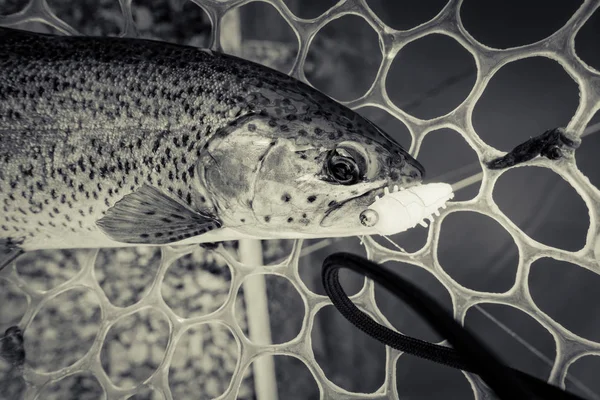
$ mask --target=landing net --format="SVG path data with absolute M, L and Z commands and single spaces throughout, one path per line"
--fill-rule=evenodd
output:
M 16 324 L 25 329 L 27 363 L 24 370 L 26 399 L 103 398 L 116 399 L 128 398 L 177 399 L 191 398 L 248 399 L 273 399 L 273 381 L 259 375 L 274 368 L 269 356 L 292 356 L 304 363 L 316 382 L 321 399 L 399 399 L 396 367 L 402 353 L 386 347 L 384 383 L 373 393 L 353 393 L 331 382 L 315 358 L 311 334 L 316 314 L 332 302 L 310 290 L 300 277 L 299 262 L 304 242 L 297 240 L 289 250 L 281 243 L 244 242 L 238 246 L 228 242 L 215 250 L 204 250 L 198 246 L 75 251 L 45 251 L 28 254 L 0 274 L 0 329 Z M 295 32 L 300 46 L 289 74 L 306 82 L 305 65 L 312 40 L 326 24 L 347 14 L 362 17 L 378 35 L 382 56 L 374 84 L 360 97 L 345 104 L 354 109 L 373 106 L 383 109 L 407 126 L 412 138 L 411 153 L 417 155 L 427 134 L 446 127 L 459 133 L 482 161 L 504 154 L 483 141 L 472 126 L 473 108 L 496 73 L 509 63 L 529 57 L 546 57 L 559 63 L 580 88 L 580 102 L 566 129 L 580 137 L 600 106 L 600 73 L 587 66 L 575 53 L 574 37 L 600 4 L 596 1 L 585 0 L 564 26 L 545 39 L 521 47 L 497 50 L 479 43 L 468 33 L 460 19 L 461 0 L 451 0 L 434 19 L 404 32 L 389 28 L 369 7 L 365 0 L 342 0 L 320 16 L 309 20 L 296 17 L 282 0 L 268 0 Z M 506 171 L 490 171 L 485 168 L 471 181 L 482 180 L 479 192 L 472 200 L 451 202 L 430 225 L 425 246 L 412 254 L 385 247 L 369 237 L 363 239 L 369 258 L 377 262 L 400 262 L 417 266 L 431 273 L 449 292 L 456 320 L 463 322 L 468 309 L 490 303 L 515 307 L 530 316 L 552 335 L 556 349 L 548 382 L 564 387 L 569 367 L 583 356 L 600 355 L 600 343 L 582 337 L 565 328 L 540 309 L 533 300 L 527 280 L 533 262 L 547 257 L 574 264 L 596 274 L 600 273 L 599 192 L 578 169 L 573 158 L 556 162 L 537 158 L 523 165 L 549 168 L 569 183 L 584 200 L 591 217 L 585 245 L 580 251 L 569 251 L 545 245 L 529 237 L 499 209 L 492 195 L 495 184 Z M 419 119 L 393 104 L 386 90 L 385 80 L 396 55 L 410 43 L 434 33 L 452 37 L 472 55 L 478 67 L 474 85 L 466 99 L 447 115 L 428 120 Z M 447 216 L 468 211 L 481 213 L 497 221 L 515 241 L 519 258 L 515 283 L 504 293 L 489 293 L 466 288 L 451 277 L 437 259 L 441 227 Z M 279 344 L 263 343 L 258 331 L 269 337 L 268 318 L 246 314 L 247 297 L 258 296 L 257 310 L 264 306 L 260 299 L 261 283 L 248 289 L 243 283 L 264 275 L 274 275 L 287 279 L 300 296 L 305 312 L 298 334 Z M 212 21 L 212 48 L 240 51 L 235 35 L 221 35 L 225 29 L 240 30 L 228 21 L 234 11 L 252 0 L 184 0 L 175 4 L 202 8 Z M 29 22 L 41 22 L 64 34 L 80 33 L 56 14 L 45 0 L 32 0 L 25 8 L 13 7 L 15 13 L 0 18 L 1 26 L 15 26 Z M 352 299 L 380 322 L 393 327 L 376 305 L 374 286 L 368 280 Z M 132 36 L 145 29 L 143 17 L 134 22 L 130 0 L 120 0 L 122 34 Z M 3 366 L 0 398 L 17 398 L 21 389 L 9 390 L 18 379 L 18 373 Z M 490 392 L 477 376 L 464 373 L 477 399 L 489 398 Z M 288 252 L 281 263 L 257 265 Z M 103 12 L 100 0 L 98 18 L 111 22 Z M 263 48 L 256 41 L 254 54 Z M 470 182 L 455 185 L 455 191 Z M 101 33 L 88 28 L 86 34 Z M 200 38 L 192 44 L 205 45 Z M 253 362 L 262 366 L 253 370 Z

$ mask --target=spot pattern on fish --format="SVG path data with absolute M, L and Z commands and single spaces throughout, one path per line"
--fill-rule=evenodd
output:
M 218 205 L 198 173 L 198 161 L 207 151 L 207 145 L 214 138 L 241 129 L 267 138 L 292 140 L 298 147 L 339 142 L 348 133 L 367 145 L 376 142 L 401 154 L 402 148 L 367 120 L 312 88 L 284 74 L 239 58 L 189 47 L 141 39 L 52 36 L 0 28 L 0 171 L 0 238 L 14 238 L 28 243 L 63 232 L 78 233 L 98 231 L 97 223 L 121 200 L 148 185 L 160 191 L 166 198 L 184 205 L 195 213 L 219 217 Z M 309 219 L 298 216 L 297 220 L 304 223 Z

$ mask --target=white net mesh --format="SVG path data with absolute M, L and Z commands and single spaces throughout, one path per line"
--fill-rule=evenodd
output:
M 287 355 L 302 360 L 314 378 L 322 399 L 382 399 L 399 398 L 396 365 L 402 353 L 386 347 L 384 383 L 374 393 L 353 393 L 333 383 L 316 360 L 311 335 L 316 314 L 332 302 L 308 288 L 298 274 L 302 242 L 298 241 L 284 262 L 261 266 L 243 264 L 235 257 L 232 245 L 210 252 L 196 247 L 42 252 L 30 253 L 0 274 L 2 327 L 15 323 L 24 328 L 28 360 L 24 372 L 27 388 L 25 398 L 95 398 L 100 394 L 106 398 L 212 398 L 227 399 L 260 397 L 261 388 L 251 380 L 251 364 L 264 355 Z M 299 46 L 290 74 L 306 82 L 305 64 L 312 41 L 323 26 L 345 15 L 357 15 L 366 20 L 379 36 L 382 57 L 375 81 L 364 95 L 345 104 L 356 110 L 371 105 L 383 109 L 406 125 L 412 138 L 411 154 L 417 154 L 427 134 L 448 127 L 461 134 L 482 161 L 503 154 L 483 141 L 472 126 L 473 109 L 496 72 L 515 60 L 538 56 L 547 57 L 559 63 L 579 87 L 581 100 L 566 130 L 579 138 L 600 106 L 600 73 L 587 66 L 575 53 L 574 37 L 600 3 L 585 0 L 564 26 L 542 41 L 520 47 L 497 51 L 478 42 L 465 30 L 460 17 L 461 0 L 450 1 L 437 16 L 420 26 L 402 32 L 389 27 L 370 9 L 365 0 L 343 0 L 313 20 L 295 17 L 283 0 L 269 0 L 296 34 Z M 573 158 L 556 162 L 537 158 L 523 165 L 549 168 L 568 182 L 579 194 L 589 210 L 590 223 L 584 248 L 574 252 L 551 247 L 532 239 L 499 209 L 491 194 L 503 171 L 493 172 L 486 169 L 470 181 L 482 180 L 481 188 L 473 200 L 452 202 L 430 226 L 425 244 L 416 252 L 405 254 L 378 244 L 373 238 L 364 238 L 369 258 L 378 262 L 394 261 L 415 265 L 431 273 L 449 291 L 456 320 L 463 322 L 468 309 L 489 303 L 513 306 L 533 318 L 553 336 L 556 352 L 548 382 L 564 386 L 570 364 L 587 355 L 600 355 L 600 343 L 578 336 L 551 318 L 534 303 L 527 280 L 533 262 L 547 257 L 577 265 L 595 273 L 599 273 L 600 239 L 598 224 L 600 193 L 578 169 Z M 394 104 L 386 92 L 386 78 L 397 53 L 409 43 L 433 33 L 453 38 L 473 56 L 477 67 L 476 82 L 466 99 L 447 115 L 427 120 L 416 118 Z M 510 234 L 518 249 L 519 260 L 514 285 L 502 294 L 476 291 L 459 284 L 439 263 L 438 253 L 441 225 L 448 214 L 470 211 L 490 216 Z M 279 344 L 259 344 L 248 340 L 240 288 L 251 276 L 276 275 L 288 280 L 300 296 L 305 312 L 298 334 Z M 107 2 L 97 3 L 96 27 L 84 24 L 83 34 L 116 33 L 115 26 L 128 36 L 160 28 L 160 20 L 148 9 L 132 9 L 131 0 L 119 0 L 122 19 L 117 21 L 106 12 Z M 13 26 L 40 21 L 65 34 L 77 33 L 67 22 L 69 13 L 59 15 L 45 0 L 31 0 L 24 9 L 7 3 L 8 15 L 0 19 L 0 25 Z M 213 23 L 213 48 L 235 49 L 236 43 L 219 44 L 222 17 L 252 0 L 172 1 L 189 18 L 202 7 Z M 368 280 L 352 299 L 381 322 L 393 327 L 376 305 L 374 286 Z M 252 42 L 253 54 L 258 58 L 282 61 L 279 53 L 289 54 L 289 49 Z M 489 391 L 476 375 L 465 374 L 477 399 L 490 397 Z M 281 241 L 268 248 L 267 258 L 277 258 L 286 252 Z M 186 41 L 192 45 L 206 45 L 201 25 L 197 35 Z M 7 389 L 0 397 L 15 398 Z M 5 370 L 5 382 L 13 377 Z M 455 190 L 470 183 L 464 180 Z

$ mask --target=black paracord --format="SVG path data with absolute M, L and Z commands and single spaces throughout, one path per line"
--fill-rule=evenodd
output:
M 580 398 L 542 380 L 505 365 L 478 339 L 470 332 L 457 323 L 447 311 L 429 295 L 408 281 L 386 269 L 382 266 L 357 255 L 346 253 L 335 253 L 325 259 L 322 270 L 322 278 L 325 291 L 341 314 L 353 324 L 367 334 L 388 346 L 407 353 L 458 369 L 478 374 L 501 399 L 529 399 L 584 400 Z M 376 322 L 356 307 L 348 297 L 340 284 L 338 274 L 340 268 L 348 268 L 373 280 L 401 299 L 426 320 L 437 333 L 446 338 L 453 348 L 438 345 L 400 334 Z

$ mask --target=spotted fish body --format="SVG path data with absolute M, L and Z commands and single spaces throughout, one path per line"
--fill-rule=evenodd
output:
M 6 252 L 46 248 L 107 247 L 217 241 L 253 237 L 347 236 L 366 232 L 357 215 L 388 185 L 410 186 L 422 180 L 423 168 L 403 148 L 366 119 L 306 85 L 286 75 L 251 62 L 207 50 L 137 39 L 52 36 L 0 28 L 0 245 Z M 339 181 L 339 177 L 352 170 L 356 173 L 352 181 Z

